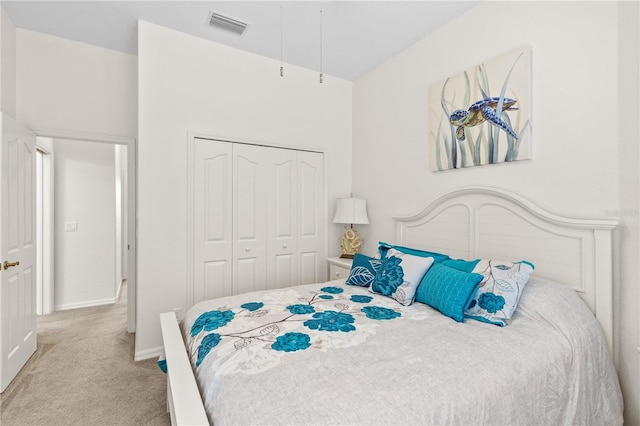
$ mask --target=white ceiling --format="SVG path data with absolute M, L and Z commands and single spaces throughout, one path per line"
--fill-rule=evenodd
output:
M 198 1 L 15 1 L 2 0 L 2 6 L 17 27 L 78 41 L 132 54 L 137 54 L 137 20 L 140 19 L 240 49 L 279 60 L 281 56 L 281 26 L 282 30 L 282 60 L 289 63 L 315 70 L 320 70 L 320 10 L 322 10 L 322 66 L 324 73 L 353 81 L 477 4 L 481 0 L 467 1 Z M 216 11 L 250 23 L 243 36 L 205 25 L 210 10 Z

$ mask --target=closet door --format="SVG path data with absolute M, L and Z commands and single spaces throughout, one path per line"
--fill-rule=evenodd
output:
M 241 144 L 233 144 L 233 178 L 233 294 L 242 293 L 264 289 L 266 284 L 267 212 L 267 169 L 265 157 L 265 147 Z
M 264 150 L 267 164 L 267 231 L 267 265 L 266 288 L 281 288 L 296 285 L 299 280 L 297 233 L 298 220 L 297 213 L 298 196 L 297 191 L 297 151 L 287 149 L 269 148 Z
M 193 303 L 208 299 L 265 289 L 280 288 L 326 280 L 325 253 L 324 169 L 323 154 L 195 138 L 194 142 L 192 211 L 193 215 Z
M 298 284 L 306 284 L 326 281 L 325 250 L 325 234 L 324 181 L 324 157 L 322 153 L 298 151 L 298 243 L 300 279 Z
M 204 300 L 233 294 L 232 279 L 232 166 L 233 160 L 231 143 L 201 139 L 194 139 L 194 195 L 193 199 L 194 225 L 193 245 L 194 243 L 193 300 L 194 304 Z

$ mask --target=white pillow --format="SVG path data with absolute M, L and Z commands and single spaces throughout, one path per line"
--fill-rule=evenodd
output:
M 517 307 L 522 292 L 534 268 L 532 263 L 526 261 L 516 262 L 509 262 L 484 259 L 479 261 L 473 270 L 474 273 L 483 275 L 483 279 L 474 298 L 465 312 L 465 317 L 502 326 L 507 325 Z
M 382 265 L 378 270 L 372 283 L 369 289 L 372 293 L 382 294 L 393 298 L 403 305 L 407 306 L 413 303 L 417 287 L 428 270 L 434 261 L 433 257 L 422 257 L 404 253 L 394 249 L 389 249 L 383 261 Z

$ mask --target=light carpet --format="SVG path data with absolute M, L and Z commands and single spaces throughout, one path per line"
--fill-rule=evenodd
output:
M 134 361 L 134 336 L 126 331 L 127 304 L 126 299 L 126 286 L 123 286 L 120 300 L 117 304 L 57 312 L 38 318 L 37 326 L 38 338 L 37 351 L 1 396 L 0 421 L 1 426 L 25 425 L 170 425 L 170 419 L 166 411 L 166 377 L 157 366 L 156 360 Z

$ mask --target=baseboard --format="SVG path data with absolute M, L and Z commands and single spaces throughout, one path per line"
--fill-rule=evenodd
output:
M 134 357 L 134 361 L 140 361 L 153 358 L 164 356 L 164 349 L 161 345 L 160 347 L 153 348 L 141 351 L 135 351 Z
M 117 299 L 115 298 L 109 298 L 107 299 L 95 300 L 58 305 L 54 305 L 54 311 L 58 311 L 74 309 L 81 308 L 98 306 L 116 303 Z
M 120 300 L 120 296 L 122 287 L 124 280 L 121 279 L 117 287 L 116 292 L 115 300 L 118 301 Z

